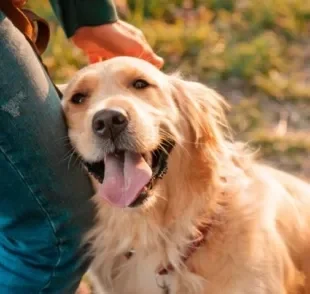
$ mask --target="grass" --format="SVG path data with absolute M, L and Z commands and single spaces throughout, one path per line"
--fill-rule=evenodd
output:
M 310 179 L 309 163 L 310 153 L 309 134 L 310 136 L 310 1 L 298 0 L 195 0 L 193 7 L 186 10 L 182 8 L 183 0 L 162 0 L 142 1 L 128 0 L 129 9 L 122 9 L 122 14 L 126 20 L 141 28 L 156 52 L 165 58 L 165 71 L 181 70 L 188 77 L 196 79 L 213 87 L 227 98 L 233 107 L 228 119 L 232 125 L 237 138 L 251 142 L 253 146 L 259 148 L 261 157 L 274 165 Z M 59 83 L 68 80 L 75 71 L 86 64 L 86 59 L 79 50 L 75 48 L 66 40 L 51 11 L 47 1 L 39 1 L 30 0 L 29 5 L 51 22 L 53 32 L 51 42 L 44 58 L 54 80 Z

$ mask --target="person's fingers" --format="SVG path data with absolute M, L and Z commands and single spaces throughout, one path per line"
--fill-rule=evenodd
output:
M 122 35 L 122 41 L 117 44 L 113 44 L 113 42 L 109 42 L 109 43 L 97 48 L 96 53 L 101 56 L 105 59 L 109 59 L 118 56 L 131 56 L 143 59 L 151 63 L 158 68 L 162 67 L 164 63 L 164 60 L 153 52 L 153 51 L 149 44 L 141 38 L 138 37 L 132 38 L 133 37 L 125 38 Z
M 89 63 L 91 64 L 96 63 L 102 61 L 102 57 L 97 54 L 87 54 L 88 60 Z
M 154 62 L 151 62 L 159 69 L 161 69 L 163 67 L 164 63 L 164 59 L 161 57 L 157 55 L 156 54 L 153 58 Z
M 131 56 L 139 58 L 147 61 L 151 63 L 158 68 L 162 68 L 164 62 L 163 58 L 162 58 L 155 54 L 151 48 L 150 49 L 149 45 L 144 45 L 146 46 L 136 46 L 136 48 L 131 47 L 130 51 L 125 48 L 118 48 L 119 50 L 115 50 L 112 52 L 102 48 L 98 48 L 98 49 L 99 50 L 94 53 L 90 53 L 88 54 L 90 62 L 93 63 L 98 62 L 103 60 L 101 59 L 109 59 L 118 56 Z
M 14 5 L 18 7 L 21 7 L 26 4 L 27 0 L 11 0 L 13 4 Z
M 144 51 L 146 56 L 150 57 L 152 61 L 153 60 L 155 61 L 150 63 L 154 64 L 157 68 L 161 69 L 164 64 L 164 59 L 156 54 L 151 47 L 147 41 L 144 34 L 142 34 L 141 39 L 142 37 L 142 41 L 146 44 L 146 47 Z
M 134 35 L 132 36 L 138 37 L 141 41 L 146 43 L 147 45 L 148 43 L 148 42 L 142 30 L 139 29 L 128 23 L 121 21 L 119 21 L 123 24 L 121 25 L 127 28 L 125 29 L 129 29 L 127 30 L 129 31 Z
M 97 56 L 93 58 L 92 57 L 91 63 L 102 61 L 97 57 L 99 56 L 103 58 L 104 59 L 109 59 L 118 56 L 131 56 L 139 58 L 147 61 L 151 63 L 158 68 L 162 68 L 164 62 L 163 58 L 160 57 L 153 52 L 149 45 L 141 46 L 136 46 L 136 48 L 131 47 L 130 52 L 126 47 L 124 48 L 118 48 L 118 50 L 114 50 L 112 54 L 112 52 L 105 49 L 100 48 L 99 47 L 97 52 L 89 55 L 90 56 Z
M 112 58 L 117 56 L 117 55 L 104 49 L 105 48 L 101 48 L 92 52 L 87 52 L 87 56 L 88 56 L 89 63 L 95 63 L 108 59 Z
M 126 27 L 131 33 L 139 39 L 141 44 L 143 48 L 139 49 L 137 48 L 138 53 L 140 54 L 135 56 L 150 62 L 157 67 L 160 68 L 163 66 L 164 62 L 163 58 L 160 57 L 156 54 L 154 52 L 148 42 L 144 34 L 141 30 L 130 24 L 126 22 L 120 21 L 122 26 Z
M 151 63 L 159 69 L 163 67 L 164 63 L 164 62 L 163 58 L 162 58 L 153 52 L 153 50 L 144 50 L 139 58 L 143 59 Z
M 126 28 L 129 31 L 133 33 L 137 31 L 138 29 L 139 31 L 139 29 L 132 25 L 124 21 L 120 20 L 117 23 L 118 26 Z
M 87 30 L 80 31 L 79 34 L 73 37 L 73 42 L 87 54 L 91 63 L 101 61 L 101 58 L 108 59 L 118 56 L 131 56 L 143 59 L 151 63 L 160 69 L 163 66 L 164 62 L 162 58 L 155 54 L 145 38 L 144 34 L 139 30 L 132 26 L 123 22 L 119 23 L 121 24 L 116 23 L 112 25 L 104 25 L 96 28 L 92 28 L 91 34 L 87 34 Z M 90 40 L 87 42 L 84 40 Z

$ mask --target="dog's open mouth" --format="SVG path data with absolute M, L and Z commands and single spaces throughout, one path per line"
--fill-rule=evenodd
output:
M 170 141 L 165 141 L 160 144 L 160 147 L 148 154 L 142 154 L 124 150 L 125 151 L 118 151 L 112 154 L 108 154 L 103 161 L 92 163 L 85 163 L 88 170 L 100 183 L 99 194 L 101 196 L 112 205 L 118 207 L 134 207 L 143 203 L 147 198 L 149 192 L 157 180 L 158 179 L 163 177 L 167 169 L 167 162 L 169 154 L 173 147 L 173 143 Z

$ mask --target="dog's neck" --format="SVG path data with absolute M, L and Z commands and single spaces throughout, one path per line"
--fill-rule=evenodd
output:
M 226 162 L 223 157 L 224 170 L 228 172 L 227 178 L 223 177 L 220 168 L 213 164 L 208 164 L 207 157 L 204 161 L 200 152 L 191 152 L 186 155 L 181 149 L 175 148 L 169 159 L 168 172 L 163 179 L 159 181 L 153 191 L 153 195 L 139 208 L 123 210 L 109 206 L 98 197 L 96 199 L 99 206 L 99 217 L 101 225 L 92 230 L 89 236 L 93 241 L 93 248 L 100 248 L 96 253 L 101 255 L 102 259 L 95 259 L 93 267 L 102 266 L 101 261 L 104 261 L 104 267 L 108 278 L 120 257 L 125 258 L 125 254 L 132 249 L 136 252 L 135 256 L 139 256 L 143 261 L 146 256 L 158 254 L 157 266 L 165 266 L 174 265 L 174 270 L 178 272 L 183 271 L 182 262 L 190 267 L 195 254 L 191 254 L 188 261 L 183 262 L 182 258 L 193 241 L 201 235 L 200 228 L 210 224 L 212 233 L 205 236 L 208 246 L 212 246 L 214 236 L 221 232 L 222 224 L 227 222 L 227 212 L 235 207 L 229 207 L 239 200 L 234 193 L 233 188 L 239 189 L 241 184 L 239 172 L 244 173 L 231 159 Z M 209 165 L 219 169 L 210 170 Z M 233 176 L 230 179 L 229 174 Z

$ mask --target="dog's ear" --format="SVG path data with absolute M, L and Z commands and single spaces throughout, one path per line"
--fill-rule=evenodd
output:
M 217 148 L 224 142 L 227 129 L 225 110 L 228 106 L 224 99 L 217 93 L 213 90 L 197 82 L 185 81 L 175 76 L 170 76 L 172 88 L 173 97 L 177 106 L 190 129 L 191 133 L 191 140 L 198 146 L 205 146 L 206 144 L 211 148 Z

